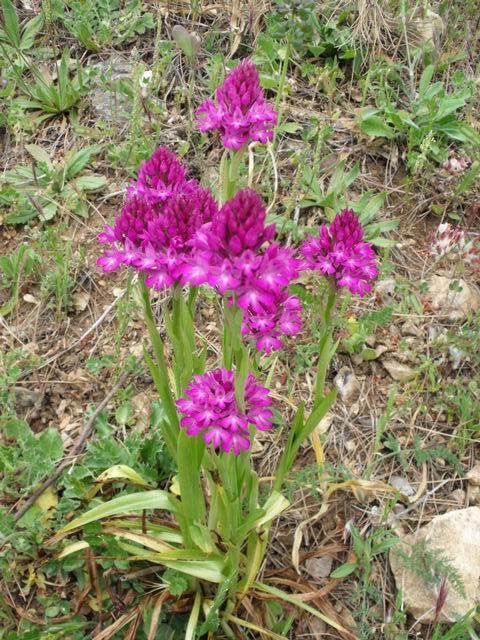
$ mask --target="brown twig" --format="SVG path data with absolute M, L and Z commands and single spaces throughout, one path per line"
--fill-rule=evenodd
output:
M 90 417 L 67 458 L 62 461 L 55 470 L 42 484 L 24 503 L 13 516 L 14 522 L 17 522 L 28 510 L 44 492 L 47 489 L 58 479 L 65 468 L 72 463 L 72 459 L 78 456 L 82 450 L 86 441 L 91 434 L 93 430 L 96 419 L 103 410 L 132 373 L 128 371 L 122 374 L 117 382 L 97 407 Z

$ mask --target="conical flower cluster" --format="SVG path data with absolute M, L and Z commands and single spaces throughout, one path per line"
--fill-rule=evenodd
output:
M 248 60 L 244 60 L 228 74 L 223 84 L 216 89 L 216 104 L 210 98 L 203 102 L 197 110 L 197 128 L 201 131 L 219 130 L 225 148 L 238 149 L 248 141 L 258 141 L 265 143 L 273 136 L 272 127 L 276 124 L 277 114 L 266 101 L 264 93 L 260 85 L 260 79 L 254 63 Z
M 180 424 L 191 437 L 201 435 L 206 444 L 210 444 L 215 448 L 221 448 L 226 452 L 232 451 L 238 456 L 242 450 L 249 450 L 251 443 L 249 424 L 261 431 L 271 428 L 273 414 L 270 408 L 272 403 L 268 389 L 258 384 L 251 373 L 247 378 L 244 394 L 244 408 L 240 410 L 235 398 L 234 373 L 223 368 L 219 368 L 205 374 L 194 376 L 193 381 L 184 392 L 185 398 L 177 400 L 177 406 L 183 415 Z
M 305 259 L 305 266 L 309 269 L 320 271 L 324 276 L 331 277 L 337 287 L 347 287 L 352 294 L 363 296 L 372 290 L 371 282 L 375 279 L 378 274 L 375 255 L 372 244 L 363 240 L 364 234 L 360 221 L 354 211 L 350 209 L 345 209 L 337 215 L 329 226 L 323 225 L 319 228 L 319 235 L 311 237 L 304 241 L 301 247 L 301 253 Z

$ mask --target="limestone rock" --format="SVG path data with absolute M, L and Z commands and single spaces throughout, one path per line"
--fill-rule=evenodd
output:
M 397 381 L 404 382 L 408 381 L 414 378 L 416 374 L 415 370 L 408 366 L 397 361 L 393 359 L 385 359 L 381 361 L 385 368 L 393 379 Z
M 476 312 L 480 307 L 480 293 L 477 288 L 461 279 L 456 280 L 442 276 L 434 275 L 429 279 L 428 284 L 429 289 L 427 296 L 433 309 L 452 320 L 462 319 L 471 314 Z
M 340 396 L 346 405 L 351 405 L 359 398 L 360 392 L 360 384 L 354 372 L 347 367 L 342 367 L 335 377 L 334 382 L 338 390 Z
M 105 78 L 108 83 L 113 84 L 110 91 L 106 85 L 106 82 L 100 82 L 99 78 L 92 78 L 92 89 L 89 94 L 89 99 L 96 116 L 110 122 L 115 120 L 124 122 L 128 120 L 128 114 L 132 108 L 131 102 L 126 97 L 113 87 L 114 83 L 123 79 L 131 79 L 133 72 L 133 65 L 129 62 L 117 56 L 112 57 L 93 66 L 100 78 Z
M 444 556 L 457 571 L 463 582 L 465 593 L 465 598 L 447 581 L 448 591 L 445 603 L 440 615 L 439 622 L 452 622 L 474 609 L 480 601 L 480 590 L 479 586 L 480 574 L 480 507 L 471 507 L 452 511 L 436 517 L 416 533 L 405 536 L 402 550 L 408 554 L 410 544 L 424 540 L 429 548 L 441 550 Z M 390 551 L 390 562 L 397 586 L 404 593 L 404 602 L 406 610 L 417 619 L 422 618 L 422 622 L 432 622 L 435 617 L 435 607 L 437 599 L 437 588 L 427 585 L 421 577 L 405 569 L 404 563 L 397 557 L 395 548 Z

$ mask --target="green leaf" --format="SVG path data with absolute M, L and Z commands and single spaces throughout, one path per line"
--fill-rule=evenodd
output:
M 67 180 L 71 179 L 77 175 L 90 161 L 91 157 L 101 151 L 102 147 L 101 145 L 93 145 L 75 152 L 73 155 L 66 163 L 65 171 Z
M 203 454 L 205 449 L 205 445 L 202 438 L 196 438 L 194 442 L 187 434 L 185 429 L 181 429 L 178 437 L 177 456 L 179 472 L 179 479 L 181 498 L 190 522 L 201 523 L 205 520 L 206 509 L 204 496 L 200 476 L 200 471 Z
M 58 431 L 51 427 L 42 432 L 38 440 L 38 446 L 39 448 L 45 456 L 52 460 L 58 460 L 62 457 L 64 448 L 62 439 Z
M 36 36 L 42 28 L 44 21 L 44 17 L 43 13 L 42 13 L 29 20 L 26 24 L 22 32 L 20 46 L 21 50 L 28 50 L 33 46 Z
M 159 553 L 152 552 L 130 544 L 125 544 L 119 541 L 119 547 L 129 552 L 132 556 L 158 564 L 163 564 L 165 566 L 209 582 L 218 583 L 222 583 L 225 579 L 224 571 L 225 567 L 225 561 L 222 557 L 204 553 L 200 550 L 192 549 L 178 550 Z
M 111 467 L 100 474 L 96 479 L 96 481 L 101 483 L 116 479 L 125 479 L 140 486 L 149 487 L 149 483 L 143 478 L 132 468 L 126 465 L 119 464 Z
M 351 574 L 358 569 L 359 566 L 357 562 L 347 563 L 342 565 L 333 571 L 330 575 L 331 578 L 343 578 Z
M 295 134 L 303 128 L 297 123 L 293 122 L 287 122 L 282 125 L 281 125 L 280 129 L 283 133 L 284 132 L 291 134 Z
M 480 144 L 480 135 L 471 127 L 465 123 L 454 120 L 436 126 L 437 128 L 451 138 L 465 143 L 469 143 L 477 145 Z
M 75 179 L 74 183 L 77 188 L 81 190 L 88 191 L 95 191 L 104 188 L 108 184 L 108 180 L 105 176 L 95 175 L 84 175 Z
M 260 591 L 268 593 L 297 607 L 304 610 L 318 618 L 337 630 L 343 632 L 347 631 L 342 626 L 313 607 L 292 595 L 272 586 L 259 582 L 255 582 L 253 586 Z
M 313 410 L 298 435 L 299 447 L 305 439 L 309 436 L 314 429 L 320 422 L 331 407 L 336 399 L 337 393 L 337 389 L 332 389 L 319 403 Z
M 274 518 L 287 509 L 290 504 L 288 500 L 281 494 L 277 491 L 273 491 L 265 503 L 263 507 L 265 514 L 260 517 L 256 524 L 257 527 L 270 523 Z
M 153 509 L 167 510 L 173 512 L 178 512 L 180 508 L 178 501 L 170 494 L 162 490 L 154 490 L 135 493 L 119 497 L 98 506 L 72 521 L 60 530 L 61 533 L 65 533 L 88 524 L 111 516 L 120 514 Z
M 20 34 L 20 26 L 17 14 L 14 6 L 10 0 L 1 0 L 4 23 L 4 32 L 7 36 L 9 44 L 16 48 L 20 48 L 21 39 Z
M 428 65 L 424 70 L 421 76 L 419 83 L 419 96 L 423 96 L 427 90 L 433 77 L 435 69 L 434 65 Z
M 393 138 L 395 134 L 393 129 L 385 122 L 378 116 L 372 116 L 361 120 L 360 127 L 362 131 L 368 135 L 375 137 L 384 137 L 389 139 Z
M 79 40 L 84 46 L 87 49 L 95 53 L 101 52 L 101 46 L 100 48 L 94 39 L 94 35 L 86 22 L 80 22 L 76 28 L 76 35 Z
M 369 200 L 363 209 L 360 215 L 360 220 L 363 226 L 371 221 L 377 214 L 380 210 L 385 200 L 386 196 L 386 192 L 381 192 Z
M 453 113 L 465 105 L 465 98 L 461 98 L 449 97 L 441 100 L 437 111 L 434 118 L 436 122 L 449 115 Z
M 41 207 L 43 212 L 42 216 L 41 216 L 43 220 L 48 221 L 52 219 L 53 219 L 56 214 L 58 208 L 58 204 L 55 202 L 51 202 Z
M 49 167 L 53 166 L 52 165 L 50 158 L 48 154 L 43 148 L 38 145 L 34 144 L 28 144 L 24 147 L 32 157 L 38 162 L 44 163 Z

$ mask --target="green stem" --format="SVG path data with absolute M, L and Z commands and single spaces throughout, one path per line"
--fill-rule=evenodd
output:
M 247 146 L 245 143 L 242 147 L 234 152 L 228 149 L 225 150 L 221 160 L 220 169 L 220 185 L 221 203 L 223 204 L 228 200 L 235 196 L 237 190 L 240 165 L 245 153 Z
M 144 284 L 145 277 L 142 273 L 139 282 L 140 299 L 142 306 L 145 320 L 153 350 L 155 363 L 145 349 L 145 357 L 167 416 L 167 420 L 162 421 L 162 430 L 165 442 L 173 458 L 177 459 L 176 443 L 178 439 L 179 429 L 179 422 L 174 399 L 169 384 L 169 376 L 167 364 L 165 359 L 163 342 L 157 328 L 150 301 L 150 297 L 149 288 Z
M 272 144 L 275 145 L 277 134 L 280 127 L 283 112 L 282 105 L 282 101 L 285 84 L 291 50 L 292 38 L 292 32 L 289 32 L 286 45 L 285 56 L 282 62 L 282 65 L 275 104 L 275 110 L 277 113 L 277 121 L 274 133 Z

